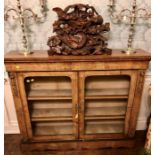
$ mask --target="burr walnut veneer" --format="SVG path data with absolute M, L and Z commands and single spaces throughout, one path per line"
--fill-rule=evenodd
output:
M 145 72 L 148 66 L 150 59 L 150 55 L 146 52 L 139 50 L 134 54 L 127 55 L 118 50 L 113 50 L 111 55 L 67 56 L 48 56 L 47 51 L 33 51 L 33 54 L 24 57 L 19 51 L 14 51 L 10 52 L 5 55 L 5 65 L 10 77 L 11 85 L 14 98 L 18 121 L 21 133 L 23 137 L 21 144 L 22 148 L 26 150 L 54 150 L 89 149 L 97 149 L 107 147 L 133 147 L 138 113 L 140 105 Z

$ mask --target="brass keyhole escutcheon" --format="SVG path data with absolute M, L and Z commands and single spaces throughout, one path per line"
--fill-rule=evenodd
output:
M 76 114 L 75 117 L 75 119 L 78 119 L 78 114 Z

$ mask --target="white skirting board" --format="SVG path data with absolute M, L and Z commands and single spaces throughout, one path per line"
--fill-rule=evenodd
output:
M 5 84 L 5 93 L 4 110 L 4 116 L 5 120 L 4 125 L 4 133 L 7 134 L 15 134 L 20 133 L 16 116 L 14 105 L 12 94 L 9 81 L 10 80 L 6 79 Z M 142 97 L 142 102 L 138 119 L 137 126 L 136 130 L 145 130 L 147 127 L 147 118 L 149 117 L 150 113 L 150 96 L 149 92 L 150 82 L 151 80 L 150 75 L 147 75 L 145 79 L 144 89 Z
M 5 86 L 4 91 L 5 95 L 4 100 L 4 133 L 7 134 L 13 134 L 20 133 L 19 129 L 16 115 L 15 110 L 13 98 L 10 85 L 8 78 L 7 80 L 6 78 L 5 82 Z

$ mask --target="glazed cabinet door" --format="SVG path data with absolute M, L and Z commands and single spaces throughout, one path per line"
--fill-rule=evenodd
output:
M 33 141 L 40 141 L 61 140 L 72 140 L 78 138 L 78 115 L 77 106 L 78 94 L 77 87 L 78 89 L 77 82 L 77 73 L 69 72 L 27 72 L 23 73 L 19 73 L 18 78 L 20 93 L 22 100 L 23 108 L 25 117 L 27 132 L 29 139 Z
M 111 139 L 128 137 L 132 106 L 133 102 L 136 85 L 137 75 L 136 71 L 126 70 L 128 71 L 92 71 L 80 72 L 79 77 L 79 85 L 80 89 L 79 96 L 80 104 L 79 108 L 80 118 L 80 129 L 79 127 L 80 135 L 80 139 L 102 139 L 113 138 Z

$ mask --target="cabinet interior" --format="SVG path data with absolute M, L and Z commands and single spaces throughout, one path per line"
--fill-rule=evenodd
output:
M 72 105 L 71 100 L 52 100 L 48 101 L 30 101 L 29 104 L 29 109 L 31 116 L 32 119 L 47 118 L 51 117 L 55 118 L 62 117 L 68 117 L 72 118 Z
M 85 78 L 85 82 L 84 107 L 84 130 L 85 134 L 96 134 L 117 133 L 123 133 L 124 131 L 125 119 L 127 108 L 128 101 L 128 97 L 130 86 L 130 78 L 129 76 L 119 75 L 93 75 Z
M 28 99 L 33 100 L 34 98 L 34 100 L 38 98 L 39 99 L 50 99 L 56 98 L 60 99 L 64 97 L 65 99 L 72 98 L 71 80 L 69 77 L 64 76 L 57 76 L 47 77 L 49 76 L 43 77 L 45 76 L 41 77 L 41 76 L 39 77 L 27 77 L 25 80 L 26 86 L 26 90 L 28 98 Z
M 124 129 L 124 120 L 122 119 L 118 120 L 99 120 L 95 121 L 97 120 L 86 121 L 85 124 L 85 134 L 101 134 L 116 133 L 122 133 Z
M 85 82 L 85 97 L 90 96 L 97 96 L 114 95 L 118 95 L 122 96 L 124 95 L 128 96 L 129 90 L 130 78 L 129 76 L 117 75 L 97 75 L 99 76 L 92 75 L 94 76 L 90 76 L 86 77 Z
M 72 94 L 71 81 L 70 77 L 62 76 L 51 76 L 53 77 L 45 76 L 38 76 L 36 77 L 27 77 L 25 80 L 25 86 L 28 104 L 29 111 L 33 133 L 34 136 L 47 136 L 47 135 L 51 136 L 68 135 L 72 135 L 74 130 L 73 126 L 72 105 Z
M 70 120 L 70 123 L 69 121 L 65 121 L 63 122 L 33 122 L 32 126 L 33 128 L 33 133 L 36 137 L 37 135 L 40 136 L 38 135 L 43 136 L 52 136 L 67 135 L 72 135 L 74 130 L 73 129 L 73 124 Z
M 72 135 L 74 130 L 74 121 L 72 97 L 72 91 L 74 94 L 74 88 L 72 88 L 72 78 L 65 76 L 37 76 L 35 77 L 29 77 L 25 78 L 25 86 L 28 106 L 33 134 L 35 136 L 42 136 L 47 135 L 51 136 L 62 135 Z M 128 97 L 130 85 L 130 77 L 122 75 L 93 75 L 85 78 L 84 90 L 84 112 L 83 116 L 84 122 L 84 134 L 96 134 L 119 133 L 123 133 L 128 101 Z
M 106 116 L 104 117 L 113 116 L 125 116 L 127 108 L 127 99 L 100 99 L 96 100 L 98 99 L 90 100 L 90 99 L 85 101 L 85 115 L 86 117 L 91 116 Z

